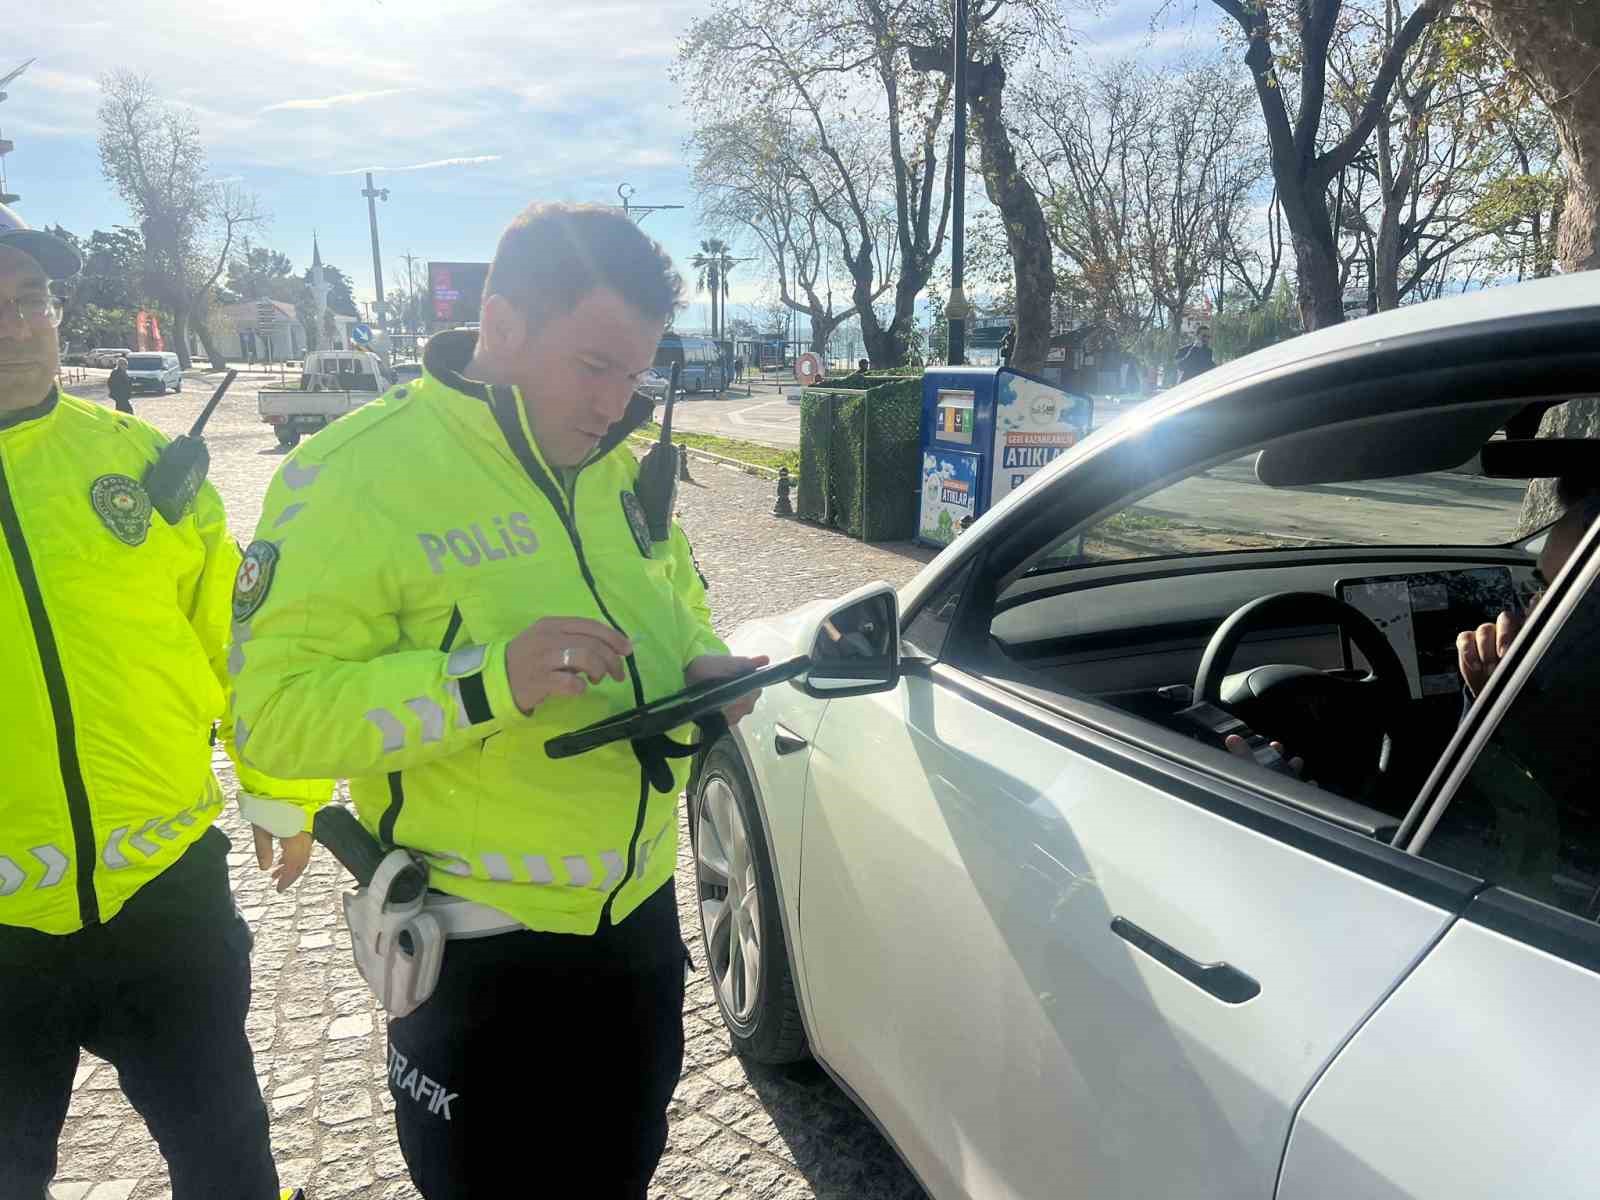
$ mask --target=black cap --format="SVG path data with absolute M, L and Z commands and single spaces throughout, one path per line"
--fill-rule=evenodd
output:
M 70 244 L 46 232 L 31 229 L 16 212 L 4 204 L 0 204 L 0 246 L 16 248 L 36 260 L 51 280 L 64 280 L 76 275 L 82 267 L 81 256 Z

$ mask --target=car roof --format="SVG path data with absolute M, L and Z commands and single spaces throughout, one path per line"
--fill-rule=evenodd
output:
M 1200 396 L 1211 396 L 1230 391 L 1258 377 L 1291 373 L 1354 354 L 1367 355 L 1424 350 L 1432 343 L 1440 348 L 1461 336 L 1464 329 L 1485 325 L 1524 325 L 1575 317 L 1592 322 L 1600 331 L 1600 272 L 1585 272 L 1479 290 L 1356 319 L 1293 338 L 1223 364 L 1169 390 L 1154 404 L 1152 416 L 1180 407 Z

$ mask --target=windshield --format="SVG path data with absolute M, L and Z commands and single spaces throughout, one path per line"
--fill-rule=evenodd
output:
M 1037 571 L 1081 564 L 1122 562 L 1193 554 L 1351 546 L 1496 546 L 1516 540 L 1528 481 L 1486 478 L 1467 469 L 1375 480 L 1272 488 L 1256 480 L 1254 452 L 1164 487 L 1088 528 L 1057 540 L 1033 569 Z
M 130 371 L 158 371 L 164 369 L 164 361 L 160 355 L 132 355 L 127 358 L 127 366 Z

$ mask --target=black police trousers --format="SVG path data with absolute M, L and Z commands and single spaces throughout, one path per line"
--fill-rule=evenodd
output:
M 69 1104 L 81 1047 L 114 1065 L 125 1095 L 147 1124 L 169 1166 L 173 1200 L 279 1200 L 278 1179 L 270 1154 L 267 1116 L 244 1027 L 250 1001 L 250 930 L 233 905 L 227 868 L 228 838 L 212 827 L 169 869 L 140 889 L 111 921 L 60 937 L 0 924 L 0 1200 L 40 1200 L 57 1169 L 57 1144 Z M 69 1169 L 68 1174 L 115 1179 L 121 1147 L 100 1147 L 89 1170 Z
M 448 942 L 436 991 L 421 1008 L 389 1025 L 388 1083 L 395 1102 L 398 1140 L 414 1182 L 426 1200 L 520 1196 L 589 1196 L 611 1200 L 642 1200 L 668 1138 L 666 1110 L 678 1082 L 683 1060 L 682 1008 L 686 968 L 673 885 L 668 883 L 618 925 L 603 925 L 593 937 L 523 931 Z

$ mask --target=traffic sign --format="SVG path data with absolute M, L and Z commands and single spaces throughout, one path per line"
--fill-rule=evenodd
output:
M 356 345 L 367 346 L 371 344 L 373 335 L 371 327 L 363 322 L 352 325 L 350 332 L 351 339 Z

